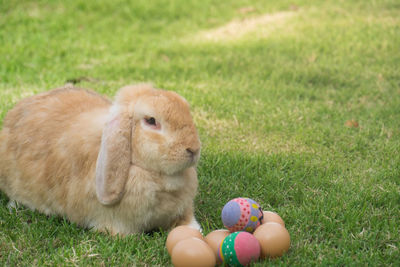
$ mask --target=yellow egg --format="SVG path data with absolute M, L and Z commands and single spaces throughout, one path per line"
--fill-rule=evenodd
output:
M 280 224 L 284 226 L 285 226 L 285 224 L 283 220 L 277 213 L 270 211 L 263 211 L 263 219 L 262 223 L 275 222 Z
M 274 222 L 271 222 L 260 225 L 253 234 L 260 244 L 261 248 L 261 258 L 269 257 L 272 258 L 283 256 L 282 255 L 287 252 L 290 246 L 290 236 L 286 228 L 280 224 Z
M 217 263 L 219 266 L 222 262 L 220 258 L 219 257 L 219 251 L 221 244 L 227 235 L 228 236 L 230 233 L 230 231 L 223 229 L 219 230 L 216 230 L 212 232 L 205 236 L 205 240 L 208 245 L 210 246 L 214 253 L 217 261 Z
M 200 238 L 198 239 L 203 239 L 203 238 L 202 234 L 198 230 L 186 225 L 182 225 L 172 229 L 168 235 L 166 242 L 166 246 L 169 254 L 171 255 L 172 251 L 174 247 L 178 242 L 188 238 L 195 237 Z
M 216 265 L 216 259 L 214 253 L 208 244 L 202 240 L 198 238 L 193 237 L 181 241 L 177 243 L 173 249 L 171 254 L 172 264 L 176 267 L 212 267 Z

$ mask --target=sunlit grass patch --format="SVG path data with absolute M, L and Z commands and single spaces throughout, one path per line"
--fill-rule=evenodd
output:
M 201 32 L 196 36 L 194 38 L 195 41 L 200 41 L 225 42 L 234 41 L 239 39 L 247 35 L 252 36 L 249 38 L 255 38 L 266 37 L 274 32 L 285 30 L 286 22 L 288 20 L 294 15 L 294 12 L 285 11 L 287 12 L 281 12 L 269 14 L 264 14 L 256 17 L 252 17 L 237 19 L 232 20 L 226 24 L 213 29 Z

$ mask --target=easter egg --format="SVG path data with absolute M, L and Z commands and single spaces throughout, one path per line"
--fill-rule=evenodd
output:
M 172 251 L 171 256 L 172 264 L 176 267 L 212 267 L 216 265 L 216 259 L 214 253 L 210 247 L 203 240 L 198 238 L 193 237 L 181 241 L 176 244 Z
M 262 224 L 270 222 L 275 222 L 281 224 L 281 225 L 285 226 L 285 224 L 283 220 L 277 213 L 270 211 L 263 211 L 263 217 Z
M 252 262 L 256 261 L 260 255 L 260 245 L 256 238 L 251 234 L 247 232 L 240 231 L 231 234 L 226 237 L 222 243 L 219 252 L 219 256 L 224 263 L 229 266 L 246 266 Z
M 222 210 L 221 217 L 224 225 L 230 232 L 241 231 L 246 231 L 252 233 L 261 223 L 262 214 L 262 210 L 259 204 L 253 200 L 248 198 L 236 198 L 226 203 Z
M 222 229 L 220 230 L 216 230 L 212 232 L 205 236 L 205 240 L 208 245 L 210 246 L 214 253 L 216 257 L 218 265 L 222 263 L 221 259 L 219 257 L 219 249 L 223 241 L 230 233 L 228 230 Z
M 254 233 L 254 237 L 258 240 L 261 248 L 261 258 L 269 257 L 274 258 L 282 256 L 283 254 L 287 252 L 290 246 L 290 236 L 286 228 L 280 224 L 273 222 L 262 224 L 262 225 L 258 227 Z
M 181 225 L 171 230 L 169 234 L 168 235 L 166 242 L 166 246 L 169 253 L 170 254 L 171 254 L 174 247 L 178 242 L 188 238 L 195 237 L 200 238 L 198 239 L 203 239 L 203 237 L 201 233 L 196 229 L 192 227 L 185 225 Z

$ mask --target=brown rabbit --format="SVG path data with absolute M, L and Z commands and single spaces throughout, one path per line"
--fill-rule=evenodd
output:
M 22 100 L 6 115 L 0 137 L 0 189 L 5 192 L 12 201 L 16 201 L 46 214 L 58 214 L 82 226 L 116 234 L 127 234 L 161 228 L 167 229 L 180 224 L 189 224 L 200 229 L 193 213 L 193 200 L 197 191 L 197 178 L 196 167 L 200 154 L 200 141 L 190 113 L 189 104 L 180 96 L 173 92 L 154 89 L 150 85 L 143 84 L 120 89 L 114 103 L 94 92 L 75 88 L 67 88 L 57 89 Z

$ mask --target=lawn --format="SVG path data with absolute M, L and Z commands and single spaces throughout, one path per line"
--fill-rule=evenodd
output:
M 232 198 L 241 196 L 254 198 L 267 210 L 276 211 L 284 220 L 293 240 L 289 252 L 281 258 L 257 263 L 253 266 L 276 265 L 309 266 L 322 265 L 361 266 L 400 265 L 400 6 L 399 0 L 318 1 L 306 0 L 262 1 L 258 0 L 188 1 L 184 0 L 90 1 L 81 0 L 55 1 L 0 0 L 0 125 L 5 115 L 21 98 L 64 85 L 68 81 L 112 97 L 121 86 L 139 82 L 150 82 L 158 87 L 178 92 L 190 102 L 202 142 L 202 157 L 198 167 L 199 191 L 196 200 L 196 216 L 206 233 L 223 227 L 220 216 L 223 205 Z M 11 212 L 7 208 L 8 197 L 0 193 L 0 265 L 13 266 L 95 265 L 118 266 L 167 266 L 171 264 L 164 244 L 168 232 L 114 237 L 82 229 L 61 218 L 50 217 L 19 207 Z

